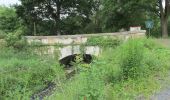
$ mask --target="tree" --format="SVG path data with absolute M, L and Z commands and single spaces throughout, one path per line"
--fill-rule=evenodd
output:
M 168 36 L 168 19 L 170 11 L 170 1 L 168 0 L 163 0 L 165 1 L 161 0 L 158 0 L 158 4 L 160 15 L 161 25 L 162 37 L 167 38 Z M 164 2 L 165 8 L 163 5 Z
M 65 26 L 69 27 L 73 27 L 68 25 L 64 20 L 68 18 L 69 20 L 70 18 L 68 17 L 75 17 L 79 18 L 80 17 L 83 18 L 82 22 L 83 24 L 84 20 L 88 20 L 93 13 L 94 8 L 96 3 L 96 0 L 21 0 L 21 5 L 17 6 L 16 7 L 18 16 L 25 20 L 25 21 L 30 27 L 34 26 L 33 24 L 37 23 L 48 22 L 46 21 L 53 23 L 51 24 L 53 28 L 52 30 L 58 35 L 64 30 L 62 29 L 66 29 Z M 77 17 L 78 15 L 79 17 Z M 64 25 L 65 24 L 67 25 Z
M 15 14 L 15 9 L 11 7 L 10 8 L 6 7 L 0 6 L 0 30 L 4 32 L 5 33 L 12 32 L 19 28 L 20 25 L 19 20 L 17 17 L 16 12 Z
M 130 26 L 144 26 L 145 21 L 148 17 L 147 12 L 148 14 L 148 9 L 152 7 L 153 0 L 103 0 L 103 18 L 103 26 L 106 30 L 107 31 L 117 31 L 122 28 L 125 28 L 127 31 Z

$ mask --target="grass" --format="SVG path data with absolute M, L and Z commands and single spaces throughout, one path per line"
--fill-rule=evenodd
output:
M 113 45 L 109 43 L 103 43 L 102 47 L 103 47 L 102 54 L 98 58 L 94 58 L 93 63 L 89 64 L 80 63 L 82 61 L 78 61 L 79 63 L 75 63 L 75 67 L 77 70 L 75 76 L 67 80 L 63 84 L 62 82 L 65 78 L 64 72 L 61 66 L 59 65 L 57 59 L 49 55 L 38 55 L 31 49 L 27 48 L 26 50 L 22 51 L 15 50 L 11 48 L 1 47 L 0 52 L 0 77 L 1 75 L 0 84 L 0 100 L 10 99 L 13 100 L 25 100 L 30 99 L 30 96 L 35 93 L 42 89 L 51 82 L 55 82 L 58 86 L 56 91 L 50 96 L 44 99 L 51 100 L 133 100 L 137 98 L 143 98 L 148 99 L 154 93 L 158 91 L 162 88 L 161 83 L 158 79 L 163 79 L 169 71 L 170 67 L 170 50 L 166 47 L 162 46 L 161 44 L 157 44 L 154 39 L 132 39 L 124 43 L 123 43 L 118 46 Z M 94 43 L 91 39 L 91 43 L 96 44 L 99 42 Z M 108 44 L 110 46 L 104 46 Z M 41 47 L 41 52 L 43 49 Z
M 155 41 L 161 44 L 166 47 L 170 48 L 170 39 L 155 39 Z
M 53 81 L 58 75 L 62 75 L 62 70 L 59 65 L 59 64 L 56 63 L 57 61 L 51 57 L 45 56 L 44 57 L 42 56 L 37 55 L 30 50 L 23 51 L 19 51 L 12 49 L 8 48 L 4 48 L 0 50 L 0 77 L 1 75 L 0 84 L 0 100 L 9 99 L 17 100 L 22 99 L 26 100 L 30 98 L 32 94 L 36 93 L 37 92 L 47 86 L 48 83 Z
M 160 90 L 162 86 L 158 79 L 165 77 L 170 67 L 169 61 L 170 59 L 170 55 L 169 57 L 170 50 L 163 47 L 154 42 L 154 40 L 150 39 L 134 39 L 136 40 L 131 40 L 125 43 L 114 49 L 112 48 L 105 48 L 99 58 L 95 59 L 93 63 L 90 64 L 87 70 L 78 72 L 75 77 L 66 83 L 61 85 L 60 87 L 62 91 L 57 91 L 51 96 L 46 99 L 50 100 L 87 100 L 133 100 L 139 98 L 149 99 L 152 94 Z M 84 67 L 80 63 L 78 68 Z

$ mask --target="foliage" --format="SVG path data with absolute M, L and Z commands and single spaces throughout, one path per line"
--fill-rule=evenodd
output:
M 17 17 L 15 10 L 13 7 L 10 7 L 0 6 L 0 39 L 4 39 L 6 43 L 5 43 L 7 47 L 12 47 L 16 49 L 21 49 L 25 48 L 25 47 L 27 44 L 25 40 L 26 39 L 23 39 L 21 35 L 23 34 L 25 29 L 24 28 L 26 27 L 22 26 L 20 25 L 22 25 L 22 21 Z
M 159 71 L 163 69 L 165 66 L 163 61 L 157 56 L 159 54 L 156 51 L 164 47 L 160 46 L 162 45 L 156 44 L 153 40 L 141 39 L 142 40 L 136 39 L 132 39 L 134 40 L 130 40 L 127 44 L 126 42 L 120 49 L 121 53 L 119 61 L 120 61 L 119 63 L 122 70 L 123 78 L 126 79 L 130 78 L 135 79 L 139 77 L 146 77 L 152 73 L 154 71 Z M 164 67 L 160 67 L 160 66 L 164 66 Z
M 142 72 L 143 68 L 142 61 L 144 58 L 144 48 L 140 42 L 132 40 L 133 41 L 129 41 L 126 45 L 125 44 L 123 48 L 120 49 L 122 49 L 121 54 L 122 52 L 120 59 L 120 66 L 122 70 L 123 78 L 125 79 L 132 78 L 136 78 L 140 74 L 144 73 Z M 141 70 L 141 73 L 140 72 Z
M 162 26 L 160 22 L 160 9 L 156 9 L 160 7 L 159 0 L 131 0 L 129 1 L 125 0 L 121 1 L 117 0 L 81 0 L 77 1 L 73 0 L 50 0 L 52 1 L 46 0 L 37 0 L 31 1 L 25 0 L 21 0 L 21 5 L 15 5 L 15 8 L 11 7 L 0 7 L 0 29 L 7 34 L 8 32 L 12 32 L 22 26 L 23 26 L 24 34 L 29 35 L 46 35 L 69 34 L 87 34 L 91 33 L 112 32 L 122 30 L 129 30 L 129 26 L 142 26 L 142 29 L 146 29 L 145 26 L 145 21 L 150 19 L 154 21 L 154 27 L 151 31 L 151 35 L 156 36 L 161 36 L 161 30 Z
M 48 34 L 50 34 L 49 32 L 53 32 L 52 34 L 54 35 L 59 34 L 64 32 L 66 35 L 66 33 L 73 34 L 79 33 L 80 30 L 83 30 L 84 25 L 87 25 L 89 22 L 91 14 L 92 15 L 96 8 L 97 0 L 81 0 L 77 1 L 73 0 L 50 0 L 52 1 L 46 0 L 35 0 L 33 1 L 21 0 L 21 5 L 16 6 L 17 14 L 17 15 L 23 19 L 28 27 L 34 29 L 38 29 L 38 30 L 30 30 L 32 34 L 36 31 L 39 31 L 35 33 L 42 34 L 38 32 L 42 32 L 42 31 L 44 27 L 47 31 L 48 30 Z M 41 23 L 48 23 L 49 23 L 48 29 L 47 27 L 46 29 L 47 25 L 45 24 L 46 25 L 42 24 L 41 26 Z M 41 29 L 40 31 L 39 28 Z
M 47 99 L 51 100 L 56 99 L 64 100 L 69 98 L 69 100 L 112 100 L 113 98 L 116 100 L 127 100 L 127 99 L 131 100 L 136 99 L 141 96 L 146 99 L 156 90 L 160 90 L 160 84 L 156 76 L 163 77 L 168 69 L 169 64 L 167 63 L 170 58 L 170 56 L 166 56 L 170 53 L 170 51 L 163 47 L 156 44 L 153 40 L 143 39 L 137 39 L 133 40 L 130 40 L 115 49 L 111 48 L 110 49 L 105 47 L 101 56 L 93 61 L 91 64 L 87 65 L 86 70 L 82 70 L 73 78 L 67 82 L 61 85 L 62 92 L 56 91 L 56 93 Z M 78 64 L 76 66 L 81 69 L 84 69 L 84 64 L 78 60 Z
M 64 77 L 64 73 L 58 63 L 57 64 L 53 58 L 52 60 L 52 57 L 45 55 L 47 56 L 39 56 L 34 53 L 31 51 L 19 51 L 19 52 L 13 49 L 5 48 L 0 50 L 0 77 L 1 75 L 0 84 L 0 99 L 14 99 L 12 100 L 24 99 L 26 100 L 30 98 L 33 93 L 36 93 L 46 87 L 50 82 L 54 82 L 56 77 L 62 78 Z
M 103 20 L 103 26 L 106 32 L 107 31 L 117 31 L 123 28 L 127 30 L 129 30 L 129 27 L 132 26 L 142 26 L 144 29 L 145 21 L 153 16 L 155 16 L 155 13 L 152 12 L 155 7 L 156 2 L 152 0 L 139 0 L 141 1 L 135 0 L 124 0 L 120 1 L 116 0 L 103 0 L 102 4 L 103 4 L 102 16 Z M 107 15 L 109 16 L 106 16 Z
M 135 99 L 141 96 L 145 98 L 149 97 L 156 90 L 160 90 L 160 84 L 157 78 L 162 78 L 170 68 L 169 66 L 170 54 L 170 50 L 156 43 L 155 43 L 154 39 L 132 39 L 121 44 L 116 49 L 114 45 L 110 47 L 110 43 L 106 44 L 102 46 L 103 50 L 102 54 L 97 58 L 93 58 L 93 62 L 89 64 L 85 64 L 82 60 L 81 55 L 77 55 L 74 65 L 77 69 L 76 73 L 72 78 L 65 80 L 65 74 L 61 66 L 56 62 L 56 58 L 45 54 L 46 49 L 44 47 L 30 48 L 23 51 L 19 51 L 14 49 L 6 48 L 1 48 L 0 53 L 0 74 L 1 78 L 0 83 L 0 92 L 1 94 L 0 99 L 28 99 L 33 94 L 47 86 L 51 82 L 57 83 L 57 89 L 55 93 L 51 96 L 45 99 L 54 100 L 67 100 L 101 100 L 120 99 L 124 100 L 129 99 Z M 98 41 L 97 39 L 102 39 L 98 37 L 93 40 Z M 40 55 L 36 55 L 41 52 L 43 52 Z M 37 51 L 39 53 L 33 53 Z M 110 41 L 110 39 L 107 40 Z
M 0 6 L 0 30 L 4 32 L 4 33 L 13 32 L 19 28 L 20 26 L 20 21 L 17 17 L 16 12 L 15 14 L 15 9 L 11 7 L 11 8 Z
M 0 15 L 1 19 L 0 30 L 4 31 L 6 34 L 15 30 L 19 27 L 23 26 L 24 33 L 27 35 L 46 35 L 69 34 L 85 34 L 94 33 L 109 32 L 118 31 L 122 29 L 129 30 L 129 26 L 142 26 L 143 29 L 145 29 L 145 21 L 151 18 L 154 22 L 154 28 L 151 33 L 155 36 L 160 36 L 161 27 L 160 22 L 160 16 L 158 16 L 160 11 L 156 8 L 157 1 L 149 0 L 131 0 L 129 1 L 125 0 L 121 1 L 113 0 L 81 0 L 77 1 L 73 0 L 68 1 L 66 0 L 58 0 L 58 2 L 54 0 L 49 1 L 47 0 L 35 0 L 33 1 L 21 0 L 21 5 L 16 5 L 15 8 L 11 7 L 10 8 L 6 7 L 0 7 Z M 56 9 L 58 6 L 58 10 Z
M 27 46 L 27 42 L 25 38 L 23 38 L 21 34 L 19 32 L 17 33 L 8 33 L 6 37 L 5 38 L 6 44 L 7 42 L 7 47 L 12 47 L 19 50 L 23 49 Z
M 5 32 L 4 32 L 0 30 L 0 39 L 4 39 L 5 37 Z
M 101 80 L 103 75 L 101 71 L 102 67 L 98 67 L 98 65 L 89 64 L 80 64 L 80 63 L 76 65 L 79 69 L 80 67 L 80 72 L 76 74 L 74 78 L 61 85 L 61 86 L 62 87 L 58 88 L 62 90 L 61 94 L 60 92 L 55 92 L 58 94 L 54 95 L 54 97 L 56 99 L 64 100 L 69 98 L 69 100 L 85 100 L 83 99 L 92 100 L 103 100 L 102 92 L 104 88 L 104 84 L 105 84 L 103 80 Z M 53 98 L 49 98 L 49 99 L 53 99 Z M 85 69 L 87 70 L 84 70 Z
M 121 44 L 121 40 L 117 38 L 110 37 L 106 36 L 108 37 L 97 36 L 99 37 L 94 37 L 88 38 L 88 41 L 87 39 L 86 45 L 95 46 L 108 47 L 115 47 Z

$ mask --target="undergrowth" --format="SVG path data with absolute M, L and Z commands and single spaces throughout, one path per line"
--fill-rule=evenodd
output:
M 59 65 L 56 60 L 49 56 L 40 56 L 34 53 L 30 50 L 19 51 L 11 48 L 1 48 L 0 51 L 0 96 L 0 100 L 25 100 L 30 99 L 33 94 L 36 93 L 44 88 L 49 84 L 54 81 L 56 77 L 64 77 L 64 73 Z
M 102 49 L 102 54 L 95 58 L 92 63 L 88 64 L 83 63 L 81 57 L 77 56 L 76 60 L 73 64 L 76 69 L 76 74 L 70 79 L 65 80 L 65 74 L 62 68 L 58 63 L 54 55 L 49 55 L 47 54 L 43 55 L 45 50 L 44 48 L 34 48 L 30 46 L 31 49 L 24 49 L 20 50 L 8 47 L 1 47 L 0 52 L 0 100 L 6 100 L 4 99 L 15 100 L 25 100 L 29 99 L 32 95 L 45 87 L 51 82 L 57 83 L 57 90 L 49 97 L 44 99 L 51 100 L 131 100 L 139 98 L 149 99 L 150 96 L 161 88 L 160 82 L 158 80 L 166 75 L 170 69 L 170 50 L 154 42 L 154 39 L 131 39 L 123 43 L 119 41 L 113 39 L 101 38 L 97 38 L 86 43 L 93 45 L 99 45 Z
M 95 46 L 106 47 L 116 47 L 121 44 L 122 40 L 118 38 L 114 37 L 105 37 L 99 36 L 97 37 L 92 37 L 88 38 L 86 44 L 85 45 Z
M 141 97 L 144 99 L 148 99 L 154 93 L 161 88 L 161 86 L 158 80 L 159 78 L 163 78 L 167 73 L 170 66 L 168 62 L 170 59 L 169 55 L 170 51 L 160 45 L 158 45 L 151 39 L 132 39 L 114 49 L 111 47 L 103 48 L 103 53 L 89 65 L 79 64 L 75 65 L 80 69 L 84 69 L 84 66 L 86 66 L 86 70 L 80 70 L 75 76 L 75 77 L 60 86 L 61 91 L 57 91 L 51 96 L 46 99 L 51 100 L 134 100 Z

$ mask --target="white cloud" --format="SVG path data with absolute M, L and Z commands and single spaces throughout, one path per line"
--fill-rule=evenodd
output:
M 18 0 L 0 0 L 0 5 L 4 5 L 7 6 L 15 4 L 20 4 L 20 1 Z

